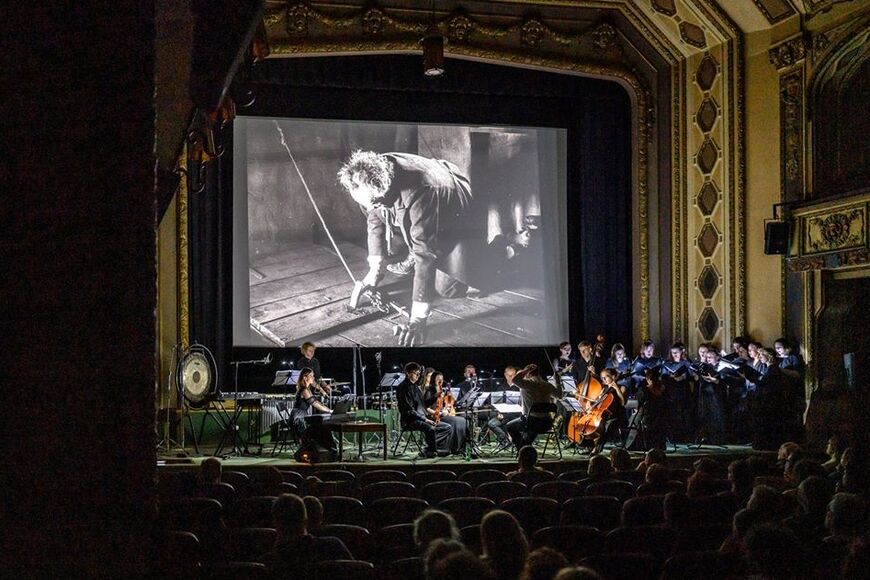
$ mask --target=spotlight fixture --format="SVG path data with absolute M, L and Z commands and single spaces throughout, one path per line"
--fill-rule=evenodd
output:
M 446 38 L 440 33 L 436 27 L 430 25 L 421 41 L 423 52 L 424 75 L 432 77 L 444 74 L 444 47 L 446 43 Z

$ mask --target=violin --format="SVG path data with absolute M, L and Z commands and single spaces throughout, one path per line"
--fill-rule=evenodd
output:
M 455 399 L 450 391 L 442 391 L 436 399 L 434 407 L 435 416 L 434 419 L 437 425 L 440 421 L 442 413 L 446 411 L 447 415 L 452 417 L 456 415 L 455 404 Z

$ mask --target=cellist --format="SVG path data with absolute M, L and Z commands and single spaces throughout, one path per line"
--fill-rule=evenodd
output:
M 613 400 L 605 412 L 604 420 L 602 420 L 596 433 L 593 437 L 594 446 L 590 454 L 597 455 L 602 451 L 605 444 L 619 434 L 619 430 L 627 427 L 627 420 L 625 408 L 626 398 L 626 389 L 616 382 L 618 375 L 614 369 L 604 369 L 600 375 L 603 388 L 600 398 L 613 393 Z

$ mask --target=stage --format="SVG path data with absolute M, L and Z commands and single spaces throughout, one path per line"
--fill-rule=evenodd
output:
M 512 450 L 495 451 L 495 446 L 491 444 L 483 445 L 477 458 L 466 458 L 461 455 L 432 458 L 419 457 L 413 442 L 403 454 L 404 437 L 396 456 L 392 454 L 392 440 L 386 461 L 383 457 L 383 449 L 372 441 L 366 443 L 361 457 L 357 455 L 356 441 L 348 437 L 344 446 L 344 459 L 340 461 L 311 464 L 296 461 L 293 457 L 294 447 L 272 455 L 272 443 L 265 444 L 259 454 L 245 454 L 219 455 L 225 469 L 245 471 L 269 467 L 276 467 L 283 470 L 294 470 L 303 473 L 325 469 L 344 469 L 354 472 L 359 472 L 378 469 L 396 469 L 412 472 L 425 469 L 445 469 L 458 472 L 484 468 L 510 471 L 516 467 L 516 458 Z M 697 459 L 704 457 L 714 458 L 724 466 L 731 461 L 756 455 L 770 458 L 774 453 L 753 450 L 750 446 L 733 445 L 723 446 L 706 445 L 702 446 L 679 444 L 668 448 L 669 465 L 674 468 L 690 468 Z M 544 441 L 541 437 L 535 446 L 539 453 L 539 466 L 557 474 L 569 471 L 586 469 L 591 458 L 581 450 L 563 449 L 561 461 L 551 443 L 544 454 Z M 171 470 L 188 468 L 199 465 L 204 459 L 212 456 L 213 449 L 201 449 L 205 454 L 196 455 L 189 449 L 191 453 L 188 457 L 160 453 L 157 468 Z M 636 465 L 643 457 L 644 451 L 631 451 L 632 462 Z M 612 446 L 607 446 L 603 453 L 607 457 Z

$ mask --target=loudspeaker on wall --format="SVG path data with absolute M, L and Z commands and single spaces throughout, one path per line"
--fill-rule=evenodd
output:
M 767 220 L 765 224 L 764 253 L 768 255 L 783 255 L 787 253 L 789 244 L 790 230 L 790 226 L 789 222 L 781 220 Z

